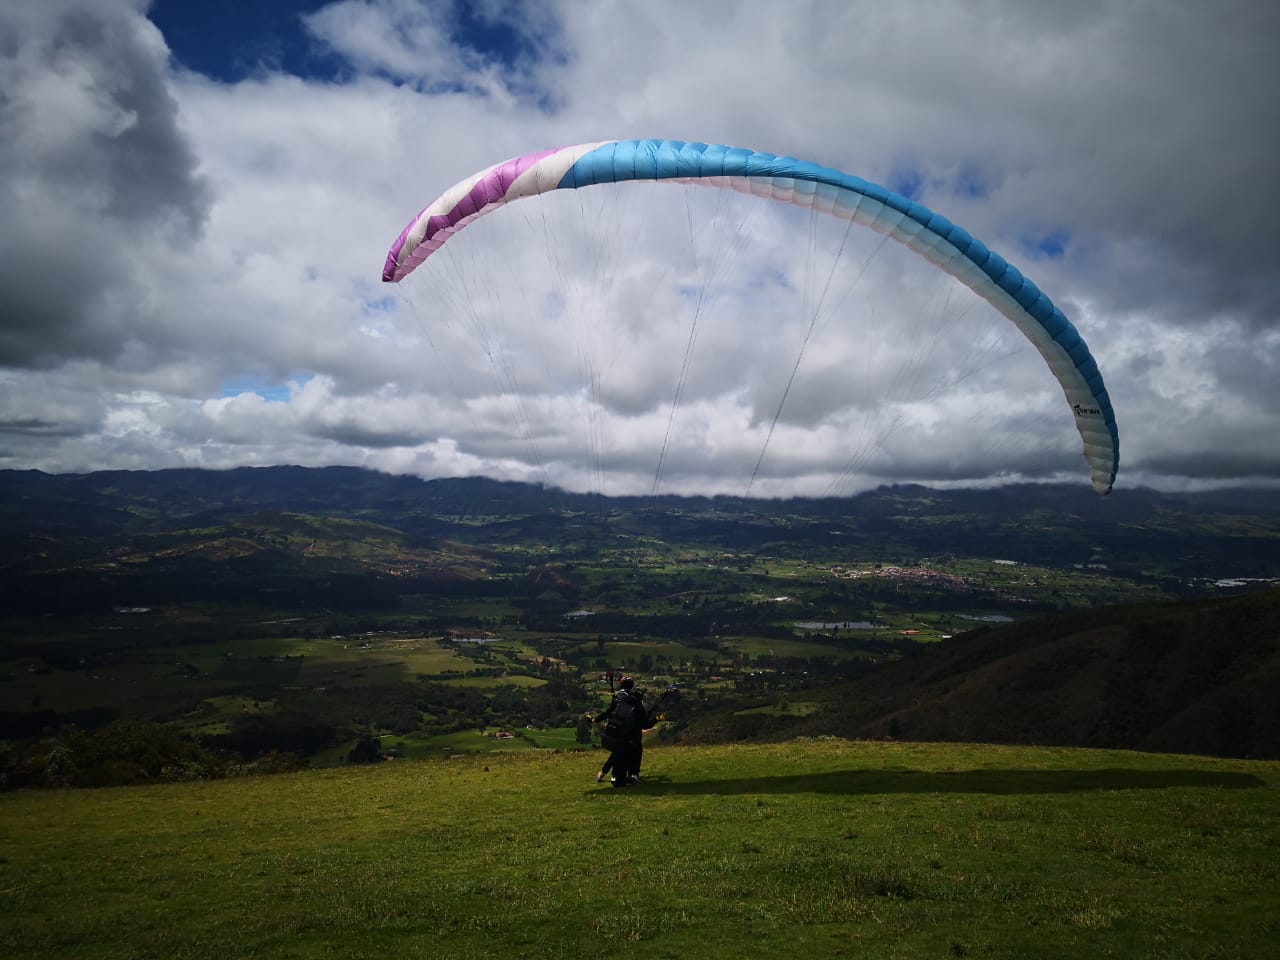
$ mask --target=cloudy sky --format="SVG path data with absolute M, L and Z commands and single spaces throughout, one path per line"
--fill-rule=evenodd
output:
M 931 0 L 721 3 L 716 0 L 337 0 L 48 0 L 0 4 L 0 467 L 57 472 L 278 464 L 347 464 L 430 477 L 481 474 L 609 493 L 844 494 L 894 480 L 952 484 L 1089 479 L 1069 409 L 1046 366 L 1010 324 L 949 277 L 876 234 L 752 198 L 678 185 L 596 188 L 523 201 L 472 224 L 401 285 L 379 281 L 386 250 L 412 216 L 456 181 L 505 158 L 565 144 L 644 136 L 731 144 L 815 161 L 889 186 L 949 217 L 1023 269 L 1074 321 L 1100 365 L 1117 414 L 1122 450 L 1117 488 L 1280 484 L 1280 148 L 1280 6 L 1266 2 Z

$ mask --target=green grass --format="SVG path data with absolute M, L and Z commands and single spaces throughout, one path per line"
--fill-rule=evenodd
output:
M 6 702 L 27 707 L 38 700 L 42 708 L 64 711 L 104 706 L 117 708 L 127 715 L 152 710 L 159 703 L 209 702 L 217 711 L 247 688 L 260 688 L 268 677 L 277 685 L 320 687 L 330 684 L 411 681 L 420 676 L 474 673 L 480 665 L 434 637 L 392 637 L 321 639 L 253 637 L 201 644 L 186 644 L 114 651 L 100 663 L 88 669 L 29 671 L 36 662 L 30 658 L 0 661 L 0 673 L 13 674 L 2 688 Z M 500 651 L 497 662 L 518 667 L 517 656 L 533 657 L 517 644 Z M 513 676 L 511 683 L 537 685 L 542 682 Z
M 531 688 L 545 685 L 548 681 L 542 678 L 516 674 L 498 677 L 471 677 L 447 679 L 442 682 L 451 686 L 466 687 L 481 689 L 494 689 L 502 687 L 518 687 Z
M 720 639 L 723 645 L 754 658 L 764 655 L 782 657 L 826 658 L 834 661 L 845 660 L 864 655 L 856 648 L 857 634 L 854 640 L 845 640 L 847 646 L 799 639 L 787 639 L 751 636 L 727 636 Z M 882 636 L 891 632 L 886 630 L 878 632 Z M 850 632 L 846 630 L 841 636 L 847 638 Z M 866 632 L 865 637 L 871 637 L 872 633 Z
M 1260 958 L 1272 956 L 1280 929 L 1280 764 L 1116 752 L 806 740 L 785 745 L 649 749 L 645 784 L 626 792 L 595 785 L 600 754 L 535 751 L 333 769 L 267 778 L 76 792 L 28 792 L 0 796 L 0 952 L 7 958 L 478 957 L 583 958 L 636 949 L 653 958 L 832 957 L 1041 957 Z
M 751 715 L 755 714 L 771 716 L 780 716 L 803 717 L 818 712 L 820 705 L 812 701 L 793 701 L 785 699 L 777 703 L 772 703 L 762 706 L 748 708 L 735 711 L 735 715 Z
M 444 757 L 450 755 L 506 753 L 538 749 L 547 750 L 582 750 L 590 748 L 576 741 L 576 727 L 502 728 L 489 726 L 482 732 L 474 728 L 447 734 L 428 736 L 420 734 L 396 735 L 388 734 L 381 738 L 384 749 L 394 747 L 400 750 L 401 756 L 413 760 Z M 329 752 L 329 760 L 340 763 L 354 744 L 347 743 Z M 518 735 L 508 739 L 500 739 L 492 735 L 501 729 L 507 729 Z
M 699 658 L 708 659 L 715 656 L 714 648 L 671 642 L 649 640 L 634 641 L 610 640 L 606 645 L 603 656 L 617 662 L 629 662 L 648 655 L 656 661 L 662 658 L 674 664 Z
M 309 672 L 319 674 L 344 666 L 395 665 L 401 668 L 405 677 L 436 674 L 447 671 L 470 672 L 477 668 L 475 663 L 434 638 L 428 637 L 371 639 L 364 647 L 353 641 L 318 641 L 305 651 L 307 658 L 304 674 Z

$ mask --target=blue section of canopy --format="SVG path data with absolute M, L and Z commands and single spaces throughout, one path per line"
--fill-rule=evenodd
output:
M 964 230 L 922 204 L 858 177 L 807 161 L 721 145 L 669 140 L 629 140 L 606 144 L 582 156 L 561 179 L 557 188 L 573 188 L 632 180 L 697 179 L 721 177 L 796 181 L 815 184 L 815 191 L 826 194 L 824 188 L 871 198 L 902 214 L 928 232 L 947 241 L 1010 297 L 1065 350 L 1089 389 L 1112 440 L 1112 461 L 1108 491 L 1118 469 L 1119 441 L 1114 411 L 1099 371 L 1078 331 L 1042 291 L 1010 264 Z

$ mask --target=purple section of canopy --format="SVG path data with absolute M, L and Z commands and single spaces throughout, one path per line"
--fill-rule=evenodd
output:
M 450 232 L 465 218 L 476 215 L 487 206 L 504 200 L 507 192 L 518 177 L 539 161 L 565 148 L 554 148 L 508 160 L 489 171 L 476 182 L 471 189 L 454 207 L 442 214 L 434 215 L 429 218 L 418 248 L 423 251 L 420 260 L 443 243 L 443 236 L 437 244 L 430 241 L 443 231 Z M 384 281 L 394 281 L 404 275 L 398 261 L 408 235 L 418 227 L 424 209 L 401 233 L 389 252 L 385 263 L 382 277 Z

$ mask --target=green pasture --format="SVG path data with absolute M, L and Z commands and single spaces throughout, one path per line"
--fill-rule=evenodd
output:
M 705 661 L 715 659 L 718 652 L 712 647 L 704 647 L 681 643 L 671 643 L 659 641 L 643 641 L 611 640 L 606 643 L 604 651 L 598 655 L 609 662 L 619 664 L 649 656 L 655 664 L 667 662 L 677 665 L 700 658 Z
M 448 672 L 470 672 L 477 668 L 475 662 L 459 653 L 447 644 L 433 637 L 393 637 L 383 636 L 369 639 L 366 647 L 350 640 L 327 641 L 325 649 L 317 655 L 316 664 L 332 665 L 340 663 L 361 666 L 374 665 L 397 665 L 403 668 L 406 678 L 415 679 L 419 675 L 427 676 Z
M 505 751 L 458 759 L 396 762 L 274 776 L 148 787 L 0 794 L 0 953 L 12 960 L 198 958 L 592 958 L 624 951 L 661 960 L 820 957 L 881 958 L 1270 958 L 1280 931 L 1280 764 L 1120 752 L 831 741 L 708 748 L 657 747 L 646 751 L 643 784 L 624 791 L 595 784 L 600 752 Z
M 448 678 L 441 681 L 451 686 L 465 687 L 480 689 L 491 689 L 510 686 L 528 688 L 532 688 L 544 685 L 549 681 L 543 678 L 519 674 L 492 677 L 487 676 L 479 677 Z
M 723 645 L 753 659 L 763 656 L 810 658 L 826 658 L 832 660 L 845 660 L 866 656 L 856 645 L 860 636 L 871 637 L 871 632 L 857 633 L 850 631 L 841 631 L 841 643 L 825 643 L 801 639 L 788 639 L 752 636 L 724 636 L 719 639 Z M 889 631 L 880 631 L 877 635 L 883 636 Z
M 417 744 L 426 746 L 428 751 L 425 756 L 440 752 L 463 753 L 487 753 L 521 751 L 534 749 L 533 744 L 523 737 L 513 737 L 509 739 L 501 739 L 496 736 L 500 729 L 496 727 L 486 727 L 482 730 L 469 729 L 453 733 L 418 739 Z
M 505 657 L 511 663 L 525 663 L 540 656 L 539 650 L 526 638 L 514 639 L 509 636 L 504 636 L 501 640 L 484 645 L 484 649 L 499 657 Z
M 418 761 L 430 759 L 453 759 L 475 754 L 503 754 L 543 749 L 557 750 L 590 748 L 576 742 L 574 728 L 503 728 L 487 726 L 482 729 L 472 728 L 448 734 L 431 735 L 415 734 L 398 735 L 388 734 L 379 737 L 384 751 L 394 751 L 399 761 Z M 349 741 L 312 757 L 311 766 L 319 768 L 343 765 L 355 742 Z M 502 729 L 514 735 L 509 738 L 496 736 Z
M 127 709 L 129 703 L 138 699 L 149 685 L 155 682 L 160 674 L 153 666 L 138 663 L 105 664 L 93 669 L 29 671 L 29 663 L 24 660 L 0 663 L 0 671 L 10 674 L 11 678 L 0 684 L 0 696 L 9 709 L 51 709 L 59 712 L 100 707 Z
M 482 730 L 470 729 L 449 734 L 432 735 L 387 736 L 382 739 L 384 747 L 403 743 L 406 755 L 411 758 L 427 758 L 449 753 L 496 753 L 537 749 L 551 750 L 582 749 L 586 746 L 576 742 L 574 727 L 530 728 L 503 728 L 487 726 Z M 502 728 L 516 735 L 506 740 L 495 736 Z
M 177 726 L 187 734 L 197 737 L 229 733 L 234 720 L 244 715 L 269 714 L 275 710 L 275 700 L 236 695 L 207 697 L 194 709 L 189 712 Z
M 500 599 L 480 599 L 451 602 L 448 608 L 449 612 L 460 619 L 471 619 L 486 622 L 499 623 L 505 618 L 518 618 L 522 612 L 520 608 Z
M 569 726 L 565 727 L 543 728 L 526 731 L 526 735 L 541 749 L 560 750 L 577 750 L 592 749 L 589 745 L 579 743 L 576 738 L 576 727 Z
M 499 739 L 495 735 L 500 729 L 496 727 L 487 727 L 482 731 L 474 728 L 447 734 L 428 736 L 418 734 L 387 736 L 382 737 L 383 749 L 397 748 L 403 759 L 417 760 L 474 754 L 502 753 L 535 749 L 535 745 L 523 737 L 514 737 L 510 739 Z M 343 749 L 350 749 L 350 744 Z
M 772 716 L 799 717 L 808 716 L 819 711 L 821 707 L 817 702 L 800 700 L 792 701 L 784 698 L 778 702 L 756 707 L 747 708 L 735 711 L 735 715 L 750 715 L 754 714 Z
M 420 675 L 475 673 L 479 665 L 434 637 L 384 637 L 327 639 L 234 637 L 218 642 L 110 648 L 76 669 L 46 668 L 31 656 L 0 661 L 0 674 L 10 678 L 0 682 L 0 691 L 6 702 L 27 709 L 38 702 L 39 708 L 66 711 L 112 706 L 127 715 L 147 713 L 163 702 L 191 702 L 240 695 L 263 684 L 319 687 L 339 682 L 358 683 L 415 679 Z M 504 663 L 515 665 L 514 653 L 524 651 L 519 645 L 498 653 Z

